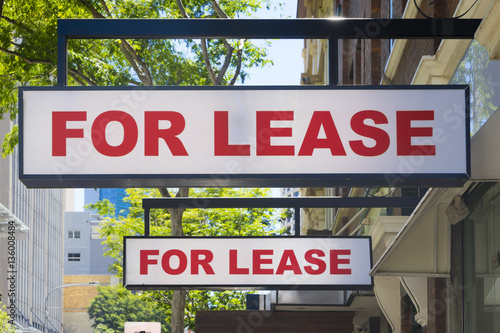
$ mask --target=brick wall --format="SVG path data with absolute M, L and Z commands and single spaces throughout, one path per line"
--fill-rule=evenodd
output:
M 393 84 L 410 84 L 423 55 L 434 55 L 439 47 L 441 40 L 436 39 L 434 40 L 409 40 L 401 58 L 401 62 L 396 73 L 393 78 Z M 458 4 L 458 0 L 424 0 L 419 7 L 427 16 L 438 18 L 446 18 L 453 17 L 453 14 Z M 399 14 L 405 8 L 398 5 L 404 5 L 397 0 L 393 9 L 395 13 Z M 424 18 L 424 16 L 418 13 L 416 18 Z
M 364 40 L 344 40 L 342 43 L 342 55 L 343 57 L 340 82 L 343 84 L 349 84 L 376 85 L 380 83 L 385 66 L 389 53 L 389 40 L 367 39 Z M 359 1 L 342 1 L 343 16 L 351 18 L 387 18 L 390 16 L 389 9 L 391 0 L 363 0 Z
M 411 315 L 412 317 L 411 301 L 410 297 L 406 294 L 405 296 L 401 298 L 400 306 L 401 320 L 401 333 L 412 333 L 412 320 Z
M 299 333 L 352 333 L 354 329 L 352 321 L 353 321 L 354 312 L 294 312 L 244 311 L 198 311 L 196 317 L 196 333 L 223 333 L 227 332 L 266 333 L 276 332 Z
M 428 294 L 428 321 L 426 333 L 437 333 L 446 332 L 447 306 L 447 283 L 445 278 L 427 278 Z
M 97 286 L 93 285 L 89 285 L 87 286 L 79 286 L 64 288 L 63 291 L 63 304 L 64 312 L 86 312 L 91 300 L 98 295 Z M 64 275 L 64 284 L 71 284 L 86 283 L 92 281 L 98 281 L 102 285 L 109 285 L 111 282 L 111 275 Z
M 427 55 L 434 55 L 434 40 L 408 40 L 406 47 L 403 52 L 402 59 L 396 73 L 393 78 L 393 84 L 398 85 L 410 84 L 412 80 L 420 62 L 422 56 Z

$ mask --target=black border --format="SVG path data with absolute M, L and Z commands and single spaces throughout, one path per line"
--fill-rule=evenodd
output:
M 399 86 L 375 85 L 373 86 L 222 86 L 168 86 L 138 87 L 134 86 L 112 87 L 67 86 L 35 87 L 19 87 L 19 178 L 28 188 L 72 188 L 164 187 L 305 187 L 350 186 L 358 187 L 369 186 L 388 186 L 392 187 L 411 186 L 440 187 L 461 187 L 470 178 L 471 172 L 470 149 L 470 93 L 468 85 L 419 85 Z M 159 174 L 82 174 L 76 175 L 58 174 L 54 175 L 34 174 L 24 174 L 24 152 L 23 148 L 24 136 L 23 91 L 91 91 L 114 90 L 122 91 L 147 90 L 189 90 L 194 91 L 209 90 L 437 90 L 464 90 L 466 111 L 465 109 L 466 133 L 465 137 L 466 153 L 466 173 L 408 174 L 334 174 L 234 174 L 229 175 L 211 174 L 177 174 L 173 175 Z
M 340 239 L 346 238 L 350 239 L 357 238 L 368 239 L 370 267 L 373 268 L 373 259 L 372 240 L 371 236 L 302 236 L 298 237 L 288 236 L 207 236 L 187 237 L 165 236 L 123 236 L 123 286 L 130 290 L 271 290 L 337 290 L 369 290 L 373 289 L 374 283 L 374 278 L 370 275 L 371 284 L 367 285 L 313 285 L 309 284 L 301 285 L 275 285 L 271 284 L 267 285 L 220 285 L 212 286 L 200 284 L 187 286 L 183 285 L 127 285 L 126 280 L 126 239 L 149 239 L 153 238 L 158 239 L 188 239 L 193 240 L 197 238 L 210 239 L 264 239 L 275 238 L 295 240 L 296 239 L 331 239 L 329 238 Z

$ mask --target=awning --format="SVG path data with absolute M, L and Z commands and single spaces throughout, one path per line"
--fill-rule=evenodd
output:
M 446 211 L 452 202 L 457 206 L 451 211 L 452 223 L 456 223 L 462 216 L 459 199 L 456 203 L 454 198 L 461 194 L 470 186 L 472 181 L 500 181 L 500 154 L 496 153 L 499 149 L 500 131 L 498 131 L 500 124 L 500 112 L 495 112 L 481 128 L 471 139 L 471 180 L 461 188 L 434 188 L 429 190 L 419 204 L 393 241 L 379 259 L 372 269 L 371 275 L 378 276 L 390 275 L 397 276 L 426 276 L 443 277 L 448 276 L 450 269 L 451 224 Z
M 15 232 L 18 232 L 25 233 L 29 231 L 29 227 L 27 226 L 12 213 L 4 206 L 0 203 L 0 232 L 8 232 L 11 225 L 15 228 Z
M 445 188 L 434 188 L 429 190 L 391 243 L 369 273 L 374 276 L 423 276 L 444 277 L 448 276 L 450 269 L 451 226 L 446 211 L 455 197 L 461 190 L 460 188 L 453 189 Z

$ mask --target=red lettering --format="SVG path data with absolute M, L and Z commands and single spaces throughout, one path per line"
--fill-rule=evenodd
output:
M 84 111 L 80 111 L 76 112 L 52 112 L 52 156 L 66 156 L 66 138 L 84 138 L 84 129 L 68 129 L 65 124 L 69 121 L 86 121 L 86 116 L 88 114 Z
M 134 148 L 137 142 L 138 136 L 138 130 L 136 122 L 132 116 L 122 111 L 108 111 L 99 115 L 95 120 L 92 126 L 92 142 L 97 151 L 103 155 L 116 157 L 125 155 L 131 152 Z M 113 121 L 119 122 L 123 127 L 124 136 L 122 143 L 117 146 L 112 146 L 107 143 L 105 133 L 107 125 Z
M 348 258 L 339 258 L 339 256 L 345 255 L 349 255 L 351 254 L 351 250 L 330 250 L 330 274 L 351 274 L 351 269 L 349 268 L 339 268 L 339 265 L 344 264 L 350 264 L 350 259 Z
M 284 271 L 289 270 L 293 271 L 294 274 L 298 275 L 302 274 L 297 260 L 293 250 L 284 250 L 283 254 L 277 269 L 276 272 L 277 275 L 281 275 L 284 274 Z M 286 264 L 289 262 L 290 260 L 290 264 Z
M 250 156 L 250 145 L 245 145 L 237 144 L 231 145 L 227 142 L 229 142 L 228 126 L 229 128 L 228 119 L 228 111 L 214 111 L 214 152 L 215 156 Z
M 257 156 L 294 156 L 294 146 L 275 145 L 271 145 L 271 137 L 292 137 L 292 128 L 288 127 L 271 127 L 271 121 L 290 121 L 294 119 L 294 115 L 293 111 L 257 111 L 256 117 L 257 129 Z
M 145 111 L 145 130 L 144 132 L 145 156 L 159 156 L 159 138 L 163 139 L 172 153 L 173 156 L 189 156 L 184 146 L 181 141 L 177 136 L 181 134 L 185 128 L 185 119 L 180 113 L 171 111 Z M 166 129 L 159 129 L 159 121 L 170 121 L 170 127 Z
M 312 156 L 314 149 L 318 149 L 323 148 L 330 149 L 331 155 L 345 156 L 346 154 L 336 127 L 329 111 L 315 111 L 313 114 L 300 149 L 298 156 Z M 326 137 L 327 138 L 318 138 L 321 127 L 323 127 Z
M 165 252 L 162 258 L 162 267 L 164 271 L 168 274 L 173 275 L 178 275 L 183 273 L 187 267 L 187 258 L 184 252 L 180 250 L 174 249 Z M 175 269 L 171 267 L 170 262 L 170 258 L 174 256 L 177 256 L 179 261 L 179 266 Z
M 229 274 L 245 274 L 245 275 L 249 274 L 249 268 L 238 268 L 237 261 L 237 250 L 233 249 L 232 249 L 230 250 L 229 251 Z
M 159 250 L 140 250 L 140 275 L 147 275 L 148 273 L 148 266 L 157 264 L 157 260 L 155 259 L 149 259 L 150 254 L 151 255 L 159 255 Z
M 215 274 L 210 264 L 213 259 L 213 253 L 209 250 L 202 249 L 196 250 L 191 250 L 191 274 L 195 274 L 195 275 L 199 274 L 199 266 L 202 267 L 206 274 L 211 275 Z M 203 258 L 200 257 L 203 256 Z
M 269 255 L 273 255 L 273 250 L 253 250 L 253 266 L 252 264 L 253 270 L 253 274 L 257 275 L 268 274 L 273 274 L 273 270 L 272 268 L 268 268 L 266 269 L 261 267 L 262 265 L 267 264 L 272 264 L 272 258 L 262 258 L 262 256 Z
M 309 263 L 317 266 L 317 269 L 313 269 L 313 267 L 311 266 L 304 266 L 304 269 L 306 273 L 313 275 L 319 275 L 325 272 L 326 268 L 326 264 L 323 260 L 319 258 L 313 257 L 313 255 L 317 255 L 319 257 L 325 257 L 325 253 L 321 250 L 317 249 L 311 249 L 313 250 L 308 250 L 305 254 L 304 259 Z
M 381 112 L 373 110 L 367 110 L 356 113 L 351 120 L 351 127 L 354 132 L 362 136 L 375 140 L 375 145 L 372 147 L 367 147 L 362 140 L 356 140 L 350 141 L 350 148 L 357 154 L 363 156 L 377 156 L 386 152 L 390 144 L 390 139 L 388 134 L 383 130 L 379 128 L 365 124 L 364 121 L 367 119 L 372 119 L 375 125 L 386 124 L 388 123 L 386 116 Z
M 434 111 L 430 110 L 424 111 L 397 111 L 397 155 L 401 156 L 418 155 L 435 156 L 435 145 L 412 145 L 412 137 L 433 137 L 433 127 L 412 127 L 412 121 L 434 120 Z

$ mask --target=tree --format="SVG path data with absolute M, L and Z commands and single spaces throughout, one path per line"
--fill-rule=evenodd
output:
M 215 0 L 140 0 L 132 1 L 110 0 L 18 0 L 0 2 L 0 119 L 9 114 L 11 120 L 15 120 L 17 113 L 17 85 L 41 86 L 54 85 L 57 61 L 57 18 L 97 18 L 101 19 L 122 18 L 228 18 L 248 16 L 263 5 L 269 6 L 269 0 L 224 0 L 219 2 Z M 266 58 L 266 48 L 256 46 L 247 40 L 203 39 L 199 41 L 189 40 L 101 40 L 70 40 L 68 46 L 68 63 L 69 85 L 113 86 L 128 85 L 148 86 L 153 85 L 212 85 L 234 84 L 239 80 L 243 82 L 248 74 L 246 70 L 251 67 L 263 66 L 272 62 Z M 17 125 L 4 139 L 2 146 L 2 155 L 6 156 L 12 152 L 18 141 Z
M 183 214 L 182 233 L 187 236 L 253 236 L 274 235 L 279 232 L 274 229 L 275 211 L 268 209 L 190 209 Z M 128 197 L 124 199 L 130 203 L 130 208 L 127 216 L 118 218 L 108 217 L 101 223 L 101 235 L 105 237 L 104 243 L 107 249 L 106 255 L 113 257 L 115 261 L 109 269 L 119 277 L 123 277 L 123 236 L 138 235 L 144 235 L 144 212 L 142 208 L 142 197 L 157 197 L 161 196 L 159 189 L 138 189 L 127 189 Z M 186 294 L 185 302 L 186 306 L 182 313 L 183 325 L 194 329 L 196 310 L 220 309 L 231 310 L 244 309 L 247 291 L 226 291 L 222 292 L 210 291 L 190 291 Z M 209 188 L 207 189 L 191 189 L 189 194 L 193 197 L 245 197 L 266 196 L 270 194 L 268 189 L 243 189 Z M 154 209 L 150 211 L 151 235 L 160 236 L 166 236 L 173 235 L 172 228 L 172 215 L 168 210 Z M 145 291 L 144 295 L 171 314 L 175 295 L 172 291 Z M 97 209 L 99 213 L 113 214 L 113 208 L 109 201 L 101 201 L 87 207 L 91 209 Z
M 113 0 L 15 0 L 0 3 L 0 117 L 9 114 L 11 120 L 15 120 L 17 99 L 16 86 L 21 85 L 41 86 L 54 85 L 57 59 L 56 47 L 57 43 L 56 32 L 57 18 L 97 18 L 101 19 L 124 18 L 231 18 L 250 15 L 263 4 L 270 6 L 270 0 L 137 0 L 133 1 Z M 234 84 L 238 80 L 244 81 L 247 75 L 246 68 L 268 64 L 265 48 L 257 47 L 247 40 L 215 40 L 201 39 L 199 43 L 192 40 L 181 41 L 165 40 L 71 40 L 68 44 L 68 63 L 69 85 L 113 86 L 122 85 L 209 85 Z M 182 332 L 184 292 L 180 291 L 173 294 L 177 310 L 173 312 L 172 328 L 174 332 Z M 2 146 L 2 157 L 11 153 L 18 142 L 18 129 L 16 124 L 5 137 Z M 172 235 L 182 236 L 182 209 L 170 209 Z M 186 196 L 190 189 L 182 188 L 177 191 L 177 196 Z M 171 196 L 167 188 L 159 188 L 163 196 Z
M 7 333 L 15 333 L 15 330 L 13 326 L 9 323 L 10 317 L 7 312 L 5 312 L 6 307 L 0 303 L 0 332 Z
M 123 332 L 125 322 L 161 322 L 161 332 L 166 333 L 170 332 L 170 327 L 166 322 L 167 315 L 163 310 L 156 307 L 152 302 L 145 299 L 139 295 L 133 294 L 128 290 L 121 286 L 100 286 L 98 289 L 99 293 L 92 301 L 88 309 L 89 318 L 95 322 L 93 324 L 94 332 L 107 333 L 114 333 Z

